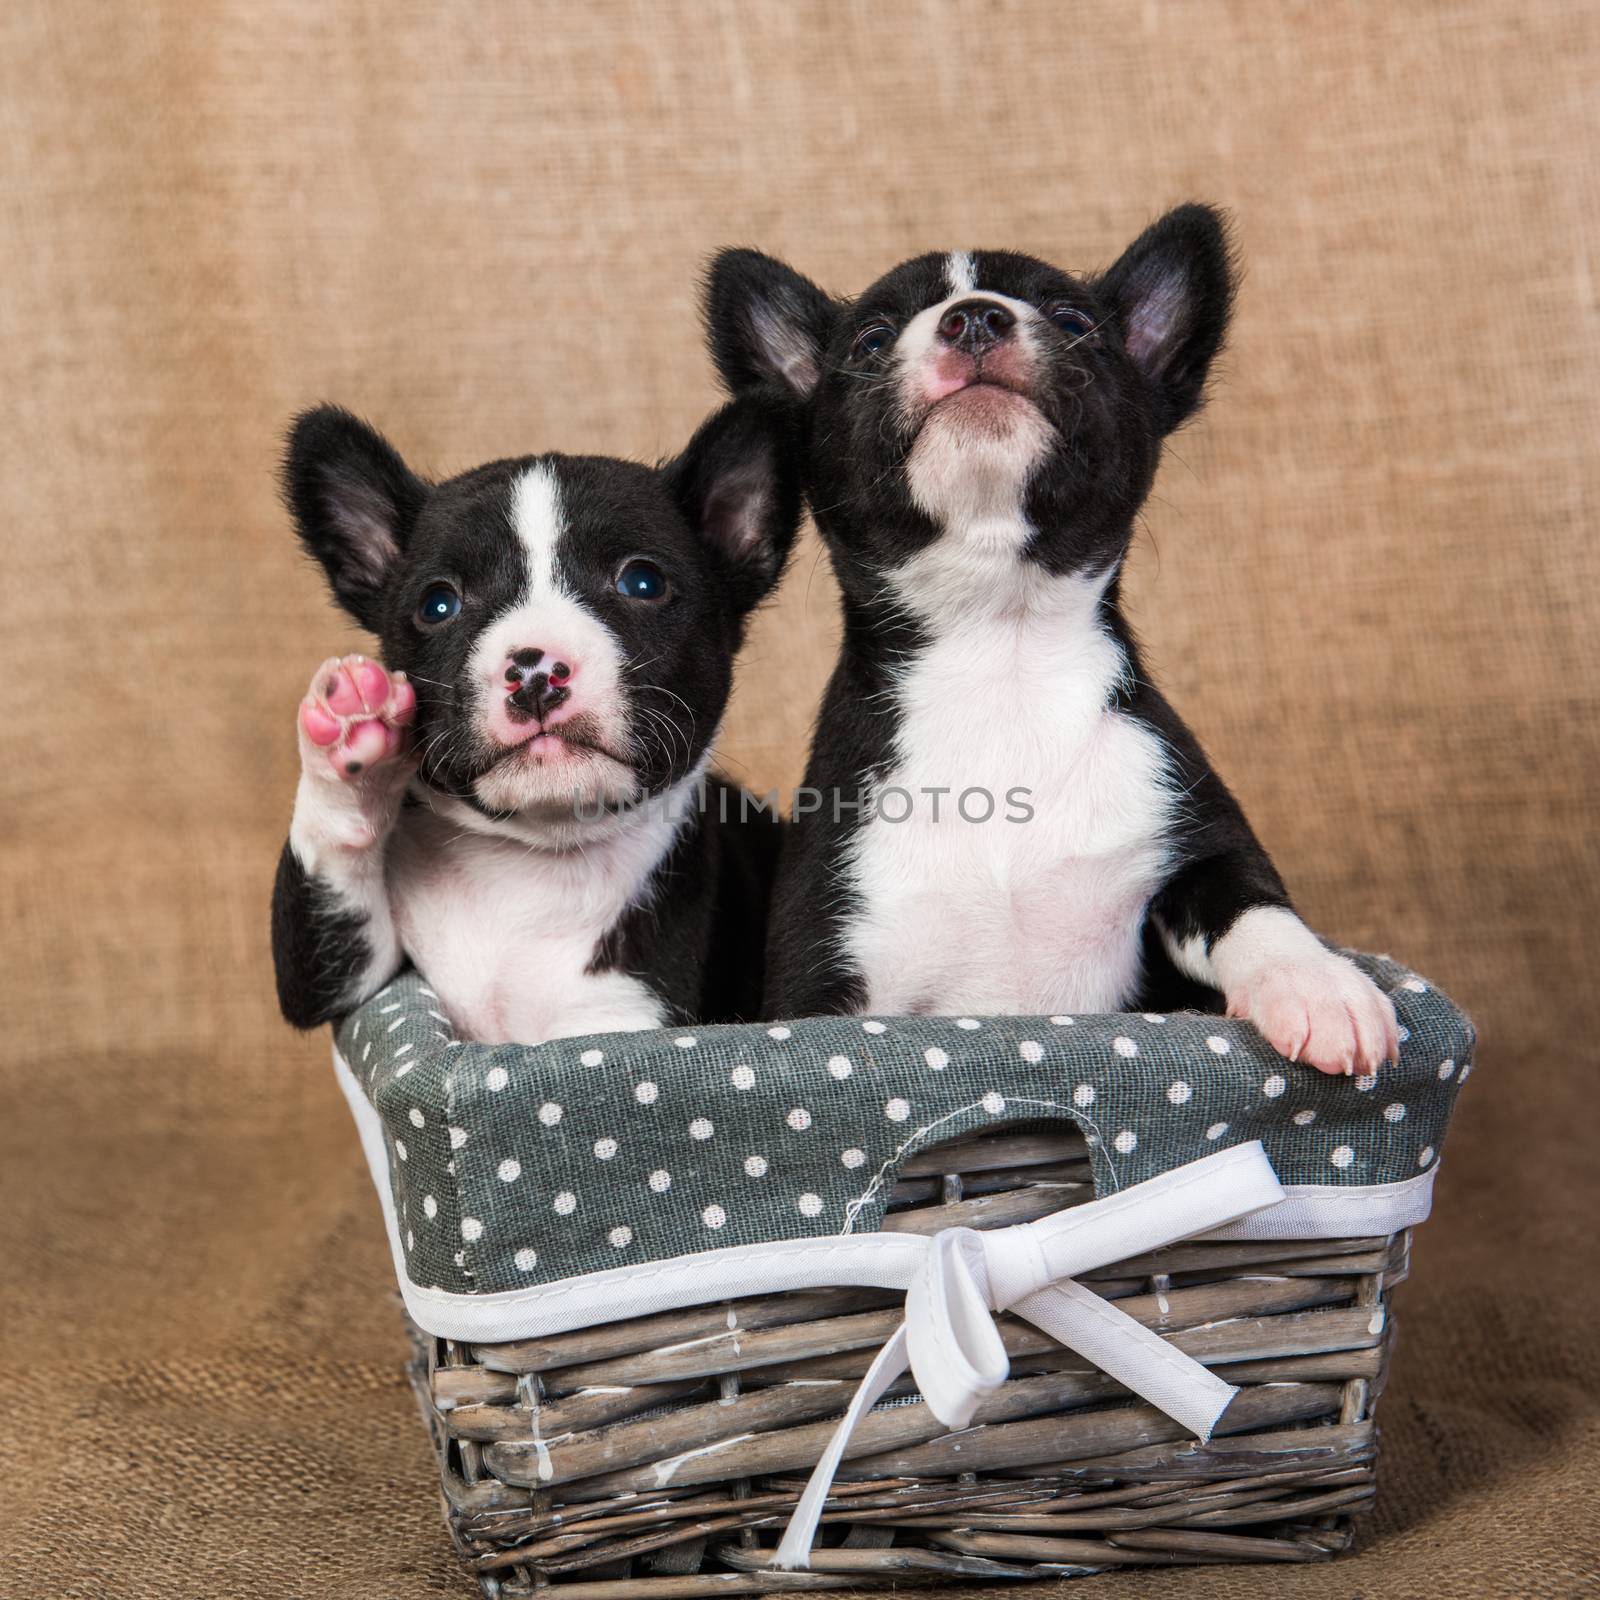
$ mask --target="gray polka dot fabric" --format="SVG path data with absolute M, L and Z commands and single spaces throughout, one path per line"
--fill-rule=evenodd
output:
M 1283 1183 L 1365 1187 L 1414 1177 L 1436 1163 L 1459 1089 L 1470 1073 L 1475 1036 L 1469 1020 L 1437 989 L 1387 958 L 1353 956 L 1394 999 L 1402 1027 L 1401 1062 L 1371 1079 L 1331 1078 L 1277 1057 L 1249 1024 L 1203 1014 L 1020 1017 L 841 1017 L 565 1039 L 536 1047 L 471 1045 L 457 1040 L 438 1000 L 416 974 L 405 973 L 337 1029 L 338 1050 L 381 1118 L 407 1274 L 415 1284 L 461 1294 L 503 1291 L 719 1247 L 876 1229 L 900 1160 L 935 1143 L 1002 1122 L 1061 1118 L 1079 1124 L 1090 1142 L 1096 1192 L 1103 1196 L 1230 1145 L 1259 1138 Z

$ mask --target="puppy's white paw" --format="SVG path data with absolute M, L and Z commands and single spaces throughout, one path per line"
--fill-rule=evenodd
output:
M 326 660 L 317 670 L 300 705 L 297 720 L 303 777 L 291 836 L 307 863 L 320 854 L 318 846 L 334 846 L 341 850 L 365 850 L 383 837 L 394 817 L 401 796 L 416 766 L 405 733 L 416 711 L 416 693 L 403 673 L 393 673 L 360 654 Z
M 1256 974 L 1247 985 L 1226 991 L 1228 1015 L 1251 1021 L 1278 1053 L 1329 1074 L 1371 1074 L 1398 1054 L 1397 1023 L 1392 1003 L 1369 979 L 1344 958 L 1328 953 L 1325 960 L 1269 968 Z
M 1262 909 L 1246 913 L 1217 945 L 1212 958 L 1222 983 L 1228 1015 L 1251 1021 L 1279 1054 L 1328 1074 L 1370 1075 L 1386 1062 L 1399 1059 L 1398 1021 L 1391 1001 L 1354 963 L 1321 945 L 1292 912 Z

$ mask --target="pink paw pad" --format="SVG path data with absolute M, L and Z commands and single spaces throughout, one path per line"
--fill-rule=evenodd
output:
M 336 742 L 341 734 L 343 725 L 340 719 L 314 700 L 308 699 L 302 703 L 300 714 L 301 725 L 312 742 L 319 746 L 327 746 Z
M 354 776 L 386 759 L 399 747 L 399 731 L 375 720 L 354 722 L 346 733 L 341 747 L 334 754 L 332 759 L 347 775 Z
M 364 657 L 353 656 L 325 663 L 316 674 L 299 711 L 299 724 L 308 742 L 319 749 L 336 774 L 346 782 L 395 757 L 404 746 L 403 730 L 416 708 L 415 691 L 402 673 L 389 674 L 380 664 Z

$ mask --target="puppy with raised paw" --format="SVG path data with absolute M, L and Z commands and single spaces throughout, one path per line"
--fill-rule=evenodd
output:
M 289 1022 L 306 1028 L 343 1016 L 383 986 L 409 957 L 430 983 L 462 1037 L 533 1044 L 555 1037 L 757 1016 L 766 901 L 777 853 L 777 825 L 706 771 L 749 614 L 780 577 L 801 510 L 790 403 L 760 396 L 736 401 L 707 421 L 681 456 L 658 469 L 607 458 L 548 455 L 494 462 L 437 484 L 416 476 L 378 433 L 336 407 L 306 412 L 292 429 L 284 489 L 305 548 L 322 564 L 337 602 L 380 640 L 381 660 L 352 655 L 317 667 L 297 715 L 302 774 L 273 904 L 273 945 L 281 1007 Z
M 1305 926 L 1233 797 L 1146 671 L 1119 602 L 1119 573 L 1167 436 L 1196 412 L 1229 319 L 1233 271 L 1218 214 L 1190 204 L 1154 223 L 1105 273 L 1083 280 L 1027 255 L 979 250 L 925 255 L 901 264 L 854 300 L 835 299 L 783 263 L 746 249 L 721 253 L 708 275 L 708 334 L 720 373 L 733 394 L 788 393 L 807 407 L 798 446 L 805 490 L 843 591 L 844 644 L 819 716 L 805 783 L 822 797 L 786 845 L 771 919 L 767 1011 L 778 1016 L 839 1012 L 1017 1013 L 1170 1009 L 1219 990 L 1229 1013 L 1250 1019 L 1280 1053 L 1328 1073 L 1372 1073 L 1399 1048 L 1389 999 Z

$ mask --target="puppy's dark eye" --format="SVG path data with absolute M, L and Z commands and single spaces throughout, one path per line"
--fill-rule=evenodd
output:
M 1055 301 L 1045 306 L 1045 314 L 1050 321 L 1074 338 L 1081 338 L 1094 331 L 1095 323 L 1090 315 L 1067 302 Z
M 666 597 L 669 586 L 667 576 L 655 563 L 643 558 L 632 558 L 623 564 L 614 578 L 614 588 L 617 593 L 633 600 L 648 602 L 660 601 Z
M 874 356 L 890 348 L 897 339 L 897 331 L 887 322 L 879 321 L 867 325 L 856 334 L 851 353 L 858 358 Z
M 433 583 L 424 591 L 417 608 L 416 621 L 424 627 L 435 627 L 453 620 L 459 613 L 462 607 L 462 597 L 449 583 Z

